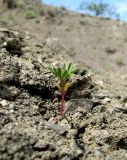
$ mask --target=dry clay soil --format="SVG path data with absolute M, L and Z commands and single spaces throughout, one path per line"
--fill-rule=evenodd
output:
M 20 12 L 16 10 L 12 11 L 1 12 L 0 25 L 0 160 L 7 160 L 72 160 L 127 160 L 127 99 L 126 95 L 127 87 L 127 77 L 126 73 L 127 69 L 126 55 L 127 43 L 127 24 L 117 21 L 102 18 L 92 17 L 85 15 L 73 13 L 63 9 L 59 9 L 42 5 L 44 11 L 43 16 L 41 15 L 34 19 L 27 20 L 22 16 Z M 58 79 L 52 75 L 48 69 L 51 64 L 59 65 L 65 62 L 70 62 L 74 63 L 77 69 L 76 73 L 70 80 L 71 85 L 69 88 L 65 98 L 65 113 L 63 117 L 59 116 L 58 109 L 60 100 L 60 96 L 57 92 L 57 87 Z M 58 100 L 53 104 L 53 97 L 57 96 Z M 15 18 L 19 16 L 21 18 Z

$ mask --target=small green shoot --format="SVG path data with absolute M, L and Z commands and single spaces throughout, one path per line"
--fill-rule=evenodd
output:
M 71 85 L 68 83 L 68 79 L 73 75 L 74 75 L 74 73 L 76 70 L 73 64 L 71 63 L 67 63 L 69 64 L 65 64 L 61 67 L 49 67 L 49 69 L 54 75 L 58 77 L 59 81 L 58 89 L 59 89 L 61 96 L 61 105 L 59 110 L 62 117 L 64 114 L 64 100 L 66 92 L 68 89 L 68 87 Z

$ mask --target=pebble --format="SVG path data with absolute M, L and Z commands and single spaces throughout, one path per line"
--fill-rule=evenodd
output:
M 0 104 L 4 107 L 8 105 L 8 102 L 6 100 L 2 100 L 1 102 L 0 100 Z
M 38 109 L 38 106 L 37 105 L 33 105 L 34 110 L 35 109 Z

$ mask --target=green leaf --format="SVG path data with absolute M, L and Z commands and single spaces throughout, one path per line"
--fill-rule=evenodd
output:
M 56 76 L 59 77 L 59 75 L 58 68 L 55 68 L 54 66 L 54 71 Z
M 71 63 L 66 64 L 66 63 L 61 67 L 49 67 L 49 70 L 60 79 L 62 80 L 66 80 L 68 78 L 73 74 L 74 74 L 75 70 L 76 70 L 73 64 Z
M 57 75 L 61 80 L 61 76 L 62 72 L 61 74 L 62 71 L 60 67 L 57 68 L 58 75 Z
M 68 76 L 68 72 L 65 70 L 63 70 L 62 75 L 62 79 L 66 80 Z
M 68 65 L 68 72 L 71 71 L 72 65 L 70 62 Z

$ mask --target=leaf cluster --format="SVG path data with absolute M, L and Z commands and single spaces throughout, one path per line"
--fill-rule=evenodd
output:
M 76 70 L 74 65 L 71 63 L 67 63 L 69 64 L 65 64 L 61 67 L 49 67 L 49 70 L 61 80 L 66 80 L 72 75 L 73 75 Z
M 87 9 L 91 11 L 95 11 L 96 15 L 99 16 L 97 15 L 101 15 L 108 9 L 108 5 L 103 3 L 98 4 L 94 3 L 90 4 L 87 6 Z
M 93 15 L 98 16 L 102 16 L 111 18 L 116 19 L 120 19 L 120 16 L 116 9 L 117 8 L 113 6 L 108 4 L 109 3 L 106 3 L 101 0 L 96 1 L 96 3 L 94 0 L 90 2 L 83 1 L 80 5 L 80 9 L 84 11 L 86 13 L 91 13 Z

